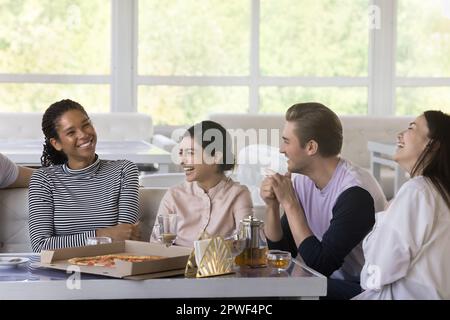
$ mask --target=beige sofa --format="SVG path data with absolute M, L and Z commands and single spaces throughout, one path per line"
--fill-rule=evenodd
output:
M 369 170 L 370 168 L 370 155 L 367 147 L 368 141 L 387 142 L 395 143 L 398 133 L 406 128 L 408 124 L 414 118 L 404 116 L 400 117 L 386 116 L 340 116 L 343 127 L 344 140 L 343 143 L 342 156 L 360 166 Z M 282 130 L 285 122 L 283 114 L 243 114 L 221 113 L 209 114 L 209 119 L 221 123 L 225 128 L 233 130 L 264 129 L 279 129 L 279 139 L 278 143 L 281 143 Z M 382 170 L 381 186 L 388 199 L 392 198 L 394 194 L 394 173 L 389 170 Z M 269 144 L 274 144 L 269 138 Z
M 31 252 L 28 227 L 28 188 L 19 188 L 17 189 L 6 189 L 0 190 L 0 252 Z M 139 192 L 140 204 L 140 214 L 141 240 L 146 241 L 150 238 L 150 234 L 152 229 L 157 211 L 161 200 L 166 191 L 164 188 L 140 188 Z
M 29 236 L 28 221 L 29 216 L 28 207 L 28 188 L 17 188 L 15 189 L 0 189 L 0 253 L 5 252 L 32 252 Z M 141 241 L 148 241 L 151 233 L 159 206 L 161 200 L 168 188 L 154 187 L 140 187 L 139 191 L 140 221 Z M 263 206 L 256 206 L 254 213 L 256 217 L 263 219 L 265 210 Z

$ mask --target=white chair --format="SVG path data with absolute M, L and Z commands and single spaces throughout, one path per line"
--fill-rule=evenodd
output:
M 180 173 L 160 173 L 140 175 L 139 180 L 140 186 L 144 187 L 163 188 L 168 188 L 181 183 L 185 180 L 185 176 L 184 172 Z
M 266 206 L 260 195 L 260 186 L 264 177 L 263 170 L 269 169 L 282 174 L 287 173 L 287 161 L 284 155 L 280 154 L 279 149 L 268 145 L 261 145 L 249 145 L 241 149 L 238 154 L 237 161 L 238 165 L 236 173 L 233 175 L 233 179 L 247 186 L 251 194 L 254 210 L 254 216 L 259 219 L 264 220 L 265 218 L 265 210 Z
M 236 173 L 236 179 L 242 184 L 246 185 L 250 190 L 254 206 L 258 206 L 265 205 L 259 194 L 260 186 L 264 177 L 263 172 L 266 168 L 284 175 L 287 171 L 287 165 L 285 156 L 279 153 L 279 149 L 268 145 L 248 145 L 240 150 L 237 159 L 238 166 Z

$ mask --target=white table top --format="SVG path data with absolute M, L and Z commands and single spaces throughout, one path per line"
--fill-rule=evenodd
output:
M 219 298 L 242 297 L 284 297 L 315 298 L 326 295 L 326 278 L 303 265 L 302 263 L 296 260 L 287 271 L 280 273 L 268 268 L 255 269 L 247 268 L 240 268 L 237 273 L 224 276 L 196 279 L 188 279 L 180 276 L 171 278 L 144 280 L 130 280 L 116 279 L 82 274 L 78 289 L 75 281 L 75 274 L 62 271 L 35 267 L 33 261 L 38 261 L 39 256 L 27 256 L 31 258 L 30 262 L 16 268 L 0 269 L 0 300 L 7 299 L 132 299 L 155 298 Z M 1 256 L 15 256 L 15 254 L 1 254 Z
M 117 141 L 99 140 L 97 143 L 96 152 L 102 160 L 113 160 L 126 159 L 138 164 L 150 164 L 155 163 L 168 164 L 172 163 L 170 153 L 151 144 L 145 141 L 129 141 L 125 140 Z M 0 152 L 16 163 L 20 164 L 40 166 L 40 158 L 42 154 L 43 144 L 43 140 L 0 140 Z

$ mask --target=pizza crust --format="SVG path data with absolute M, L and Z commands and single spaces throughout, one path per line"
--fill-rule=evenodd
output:
M 150 261 L 157 260 L 165 258 L 161 256 L 156 256 L 152 255 L 146 256 L 124 255 L 110 254 L 108 255 L 103 255 L 87 257 L 77 257 L 69 259 L 67 263 L 71 264 L 83 266 L 90 266 L 111 267 L 115 267 L 115 259 L 122 260 L 132 262 L 137 262 Z

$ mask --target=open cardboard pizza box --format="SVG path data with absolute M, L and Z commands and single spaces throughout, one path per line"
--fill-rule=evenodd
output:
M 120 260 L 115 260 L 115 267 L 86 266 L 78 266 L 83 273 L 95 274 L 117 278 L 122 278 L 138 280 L 178 275 L 183 274 L 192 248 L 175 246 L 167 247 L 160 244 L 145 242 L 126 240 L 127 241 L 79 247 L 74 247 L 52 250 L 42 250 L 40 266 L 44 267 L 62 270 L 68 270 L 69 265 L 72 272 L 74 265 L 68 264 L 68 259 L 78 257 L 85 257 L 112 254 L 137 255 L 153 255 L 167 257 L 163 259 L 157 260 L 138 262 L 132 262 Z

